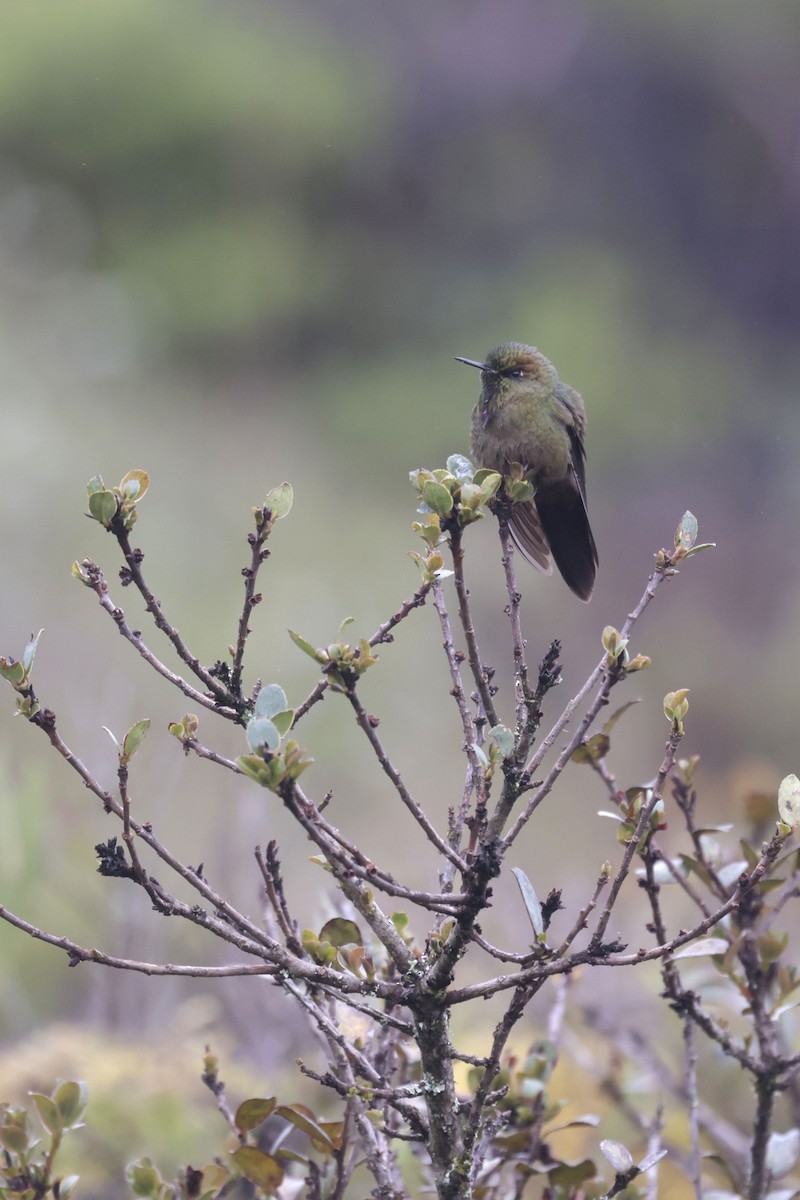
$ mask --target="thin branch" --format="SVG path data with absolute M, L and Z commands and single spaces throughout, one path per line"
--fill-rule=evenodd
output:
M 198 742 L 196 738 L 190 737 L 180 739 L 186 753 L 192 752 L 200 758 L 208 760 L 222 766 L 236 774 L 242 775 L 243 773 L 236 762 L 225 757 Z
M 128 788 L 128 767 L 121 764 L 118 770 L 118 775 L 123 827 L 122 838 L 127 848 L 135 881 L 146 891 L 155 910 L 170 916 L 177 910 L 177 900 L 168 894 L 164 889 L 149 877 L 140 860 L 135 842 L 135 838 L 131 825 L 131 804 Z
M 749 1177 L 747 1189 L 747 1200 L 764 1200 L 771 1178 L 767 1161 L 767 1150 L 777 1090 L 775 1077 L 771 1073 L 763 1072 L 756 1078 L 756 1116 L 754 1124 Z
M 667 743 L 665 755 L 650 797 L 642 806 L 634 832 L 627 844 L 618 870 L 611 884 L 611 888 L 603 911 L 597 923 L 589 948 L 595 950 L 603 941 L 609 920 L 623 883 L 628 875 L 631 864 L 648 829 L 654 811 L 657 805 L 662 802 L 665 783 L 673 768 L 677 751 L 683 732 L 674 725 Z
M 572 927 L 556 952 L 557 957 L 562 958 L 578 936 L 587 926 L 589 917 L 596 907 L 603 890 L 608 886 L 610 875 L 603 869 L 596 880 L 594 891 L 591 897 L 580 911 Z
M 267 510 L 256 508 L 256 532 L 248 534 L 248 542 L 251 548 L 251 561 L 249 566 L 242 569 L 244 580 L 244 596 L 243 605 L 237 628 L 237 636 L 231 669 L 231 692 L 241 697 L 243 662 L 246 642 L 250 632 L 249 622 L 253 609 L 261 602 L 262 596 L 255 590 L 259 570 L 264 561 L 269 557 L 270 551 L 263 546 L 270 532 L 271 524 L 265 519 Z
M 431 581 L 424 581 L 411 598 L 403 603 L 396 613 L 380 626 L 368 640 L 370 647 L 393 642 L 393 631 L 414 609 L 424 605 L 428 593 L 433 585 Z M 319 681 L 306 698 L 295 710 L 294 727 L 306 714 L 324 695 L 330 686 L 328 678 L 326 678 Z
M 550 731 L 542 741 L 526 765 L 525 771 L 531 777 L 535 774 L 547 754 L 568 724 L 576 710 L 596 685 L 608 668 L 608 656 L 604 655 L 578 692 L 568 703 Z M 646 587 L 638 603 L 628 616 L 619 635 L 628 640 L 635 626 L 655 595 L 658 588 L 664 579 L 672 577 L 675 573 L 671 558 L 666 556 L 663 565 L 657 565 L 649 577 Z M 571 754 L 580 742 L 603 703 L 604 687 L 594 701 L 592 719 L 582 721 L 577 735 L 559 757 L 560 769 L 551 771 L 544 785 L 550 790 Z M 536 794 L 514 824 L 504 840 L 506 846 L 510 845 L 516 838 L 546 794 L 540 795 L 542 789 L 538 789 Z M 493 821 L 499 833 L 509 814 L 501 811 L 494 816 Z
M 264 963 L 250 964 L 232 964 L 221 966 L 211 966 L 196 964 L 163 964 L 127 959 L 107 954 L 95 948 L 84 947 L 66 937 L 53 934 L 26 921 L 0 904 L 0 918 L 35 939 L 45 942 L 66 952 L 73 967 L 81 962 L 91 962 L 118 969 L 131 971 L 154 976 L 185 976 L 207 978 L 260 975 L 265 976 L 275 975 L 280 969 L 277 965 Z
M 267 896 L 279 928 L 289 948 L 296 954 L 304 953 L 302 945 L 298 937 L 297 925 L 290 915 L 285 895 L 277 852 L 277 842 L 273 840 L 268 844 L 265 858 L 260 846 L 255 847 L 254 856 L 262 876 Z
M 696 1200 L 702 1200 L 701 1156 L 699 1110 L 698 1076 L 697 1071 L 698 1060 L 696 1044 L 696 1028 L 692 1020 L 684 1020 L 683 1025 L 686 1070 L 685 1074 L 691 1154 L 691 1177 L 695 1193 Z
M 466 1151 L 470 1150 L 477 1140 L 489 1093 L 500 1067 L 502 1055 L 511 1033 L 523 1014 L 529 1002 L 543 984 L 544 979 L 519 985 L 515 990 L 510 1004 L 495 1028 L 489 1053 L 486 1058 L 486 1068 L 475 1090 L 465 1125 L 464 1139 Z
M 353 877 L 350 861 L 335 842 L 323 828 L 317 808 L 305 795 L 295 780 L 288 779 L 280 786 L 280 795 L 289 811 L 323 853 L 344 893 L 365 919 L 400 971 L 405 972 L 411 964 L 410 951 L 392 922 L 375 902 L 370 889 L 364 887 L 360 881 Z
M 220 917 L 213 916 L 197 907 L 175 902 L 174 913 L 210 931 L 246 952 L 262 958 L 266 956 L 298 978 L 307 978 L 334 985 L 342 991 L 355 991 L 362 986 L 355 978 L 351 980 L 332 970 L 305 961 L 292 954 L 217 894 L 199 874 L 176 858 L 154 835 L 151 827 L 131 820 L 131 828 L 165 863 L 208 901 Z M 50 710 L 40 710 L 32 719 L 47 735 L 53 747 L 78 773 L 92 792 L 102 799 L 105 809 L 122 819 L 122 804 L 98 785 L 88 770 L 63 741 L 57 731 L 55 714 Z M 375 994 L 396 1001 L 401 998 L 402 990 L 399 985 L 385 984 L 378 981 L 373 986 Z M 405 948 L 393 925 L 383 918 L 390 931 L 388 935 Z M 313 810 L 311 803 L 303 798 L 303 803 Z
M 710 916 L 711 912 L 704 900 L 684 874 L 676 866 L 667 854 L 662 851 L 659 846 L 653 845 L 652 852 L 655 860 L 662 863 L 672 878 L 705 916 Z
M 411 795 L 405 785 L 400 774 L 389 759 L 378 736 L 374 722 L 364 708 L 354 686 L 347 688 L 346 695 L 354 711 L 358 725 L 364 733 L 384 772 L 392 783 L 399 797 L 433 846 L 452 863 L 461 873 L 466 873 L 467 867 L 459 855 L 455 852 L 435 829 L 418 803 Z
M 178 631 L 164 616 L 160 603 L 145 581 L 140 565 L 143 559 L 142 551 L 131 547 L 128 532 L 114 522 L 111 530 L 115 535 L 127 565 L 126 579 L 134 583 L 145 601 L 146 609 L 151 615 L 157 627 L 167 638 L 173 646 L 180 659 L 205 686 L 219 705 L 230 708 L 238 716 L 241 712 L 241 699 L 236 696 L 210 672 L 188 648 L 183 641 Z
M 89 585 L 96 595 L 102 608 L 109 614 L 116 625 L 119 632 L 154 670 L 196 704 L 229 719 L 238 719 L 238 714 L 235 708 L 227 706 L 227 694 L 225 689 L 215 691 L 214 696 L 210 697 L 196 689 L 181 676 L 172 671 L 158 659 L 145 643 L 139 631 L 132 630 L 125 618 L 124 611 L 111 600 L 107 582 L 101 569 L 89 560 L 84 560 L 82 567 L 89 580 Z
M 234 1113 L 227 1101 L 225 1085 L 216 1072 L 216 1059 L 211 1056 L 209 1047 L 206 1046 L 206 1063 L 214 1063 L 213 1067 L 207 1066 L 200 1079 L 209 1089 L 215 1097 L 218 1109 L 229 1126 L 241 1144 L 245 1143 L 246 1133 L 237 1126 Z
M 499 723 L 492 696 L 490 681 L 492 672 L 481 664 L 480 655 L 469 603 L 469 593 L 464 576 L 463 531 L 455 525 L 450 532 L 450 542 L 454 571 L 454 579 L 458 601 L 459 616 L 467 647 L 467 657 L 475 684 L 477 688 L 484 714 L 491 727 Z
M 365 1085 L 356 1081 L 347 1087 L 357 1087 L 367 1101 L 376 1096 L 387 1101 L 416 1130 L 417 1134 L 424 1137 L 427 1132 L 422 1114 L 401 1096 L 398 1089 L 384 1087 L 385 1075 L 378 1071 L 366 1054 L 362 1052 L 345 1036 L 334 1022 L 304 989 L 287 980 L 280 984 L 290 993 L 303 1008 L 326 1042 L 332 1047 L 336 1047 L 363 1079 L 369 1082 Z
M 531 797 L 502 841 L 506 850 L 517 838 L 537 808 L 548 796 L 574 752 L 581 743 L 602 707 L 607 704 L 610 690 L 621 677 L 610 669 L 607 660 L 603 664 L 604 677 L 595 697 L 580 722 L 571 739 L 563 749 L 547 776 Z M 490 835 L 500 835 L 511 810 L 511 803 L 516 797 L 511 793 L 497 808 L 489 824 Z M 530 777 L 532 768 L 530 762 L 525 769 L 525 774 Z M 585 687 L 577 696 L 584 694 Z
M 498 518 L 499 535 L 502 548 L 502 556 L 501 560 L 504 570 L 507 591 L 509 599 L 508 612 L 511 627 L 513 654 L 516 706 L 516 725 L 517 737 L 521 737 L 528 722 L 533 695 L 530 688 L 525 653 L 526 643 L 522 633 L 520 617 L 520 607 L 521 595 L 518 590 L 514 562 L 514 548 L 509 526 L 508 505 L 496 503 L 496 514 Z
M 441 627 L 444 648 L 452 684 L 451 692 L 456 702 L 461 722 L 464 741 L 464 750 L 467 760 L 467 773 L 461 802 L 457 810 L 451 813 L 449 825 L 449 844 L 454 851 L 458 851 L 469 811 L 472 794 L 476 793 L 476 808 L 484 807 L 487 797 L 487 786 L 484 772 L 478 757 L 476 748 L 479 736 L 465 693 L 460 667 L 463 656 L 456 651 L 448 612 L 441 583 L 437 581 L 433 587 L 434 604 Z M 444 890 L 453 887 L 454 863 L 450 859 L 440 874 L 440 884 Z

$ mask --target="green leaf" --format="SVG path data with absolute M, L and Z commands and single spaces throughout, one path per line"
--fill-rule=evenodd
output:
M 363 946 L 363 935 L 355 922 L 345 918 L 332 918 L 321 928 L 319 935 L 319 941 L 338 947 L 355 944 L 354 945 Z
M 273 1195 L 283 1180 L 284 1171 L 277 1159 L 254 1146 L 242 1146 L 230 1155 L 238 1170 L 248 1179 L 258 1187 L 263 1189 L 268 1195 Z
M 126 1179 L 134 1195 L 141 1197 L 158 1197 L 162 1182 L 160 1174 L 153 1166 L 150 1158 L 146 1157 L 126 1167 Z
M 80 1176 L 76 1175 L 71 1175 L 65 1177 L 60 1180 L 58 1191 L 59 1200 L 68 1200 L 73 1194 L 80 1180 Z
M 522 869 L 514 867 L 512 871 L 520 890 L 533 930 L 535 938 L 539 939 L 544 932 L 544 923 L 541 905 L 536 895 L 534 888 L 526 874 Z
M 282 738 L 291 728 L 295 714 L 293 709 L 289 709 L 276 713 L 272 719 L 273 724 Z
M 254 716 L 258 718 L 263 717 L 272 717 L 277 713 L 286 711 L 288 707 L 287 697 L 282 687 L 277 684 L 271 684 L 261 688 L 255 703 Z
M 280 745 L 281 737 L 274 723 L 267 717 L 252 718 L 247 724 L 246 733 L 248 744 L 255 753 L 265 747 L 271 751 L 277 751 Z
M 230 1171 L 220 1163 L 215 1163 L 206 1164 L 201 1170 L 202 1174 L 202 1180 L 200 1196 L 202 1200 L 213 1200 L 222 1195 L 224 1186 L 230 1179 Z
M 611 625 L 607 625 L 603 630 L 601 635 L 602 645 L 608 654 L 610 659 L 617 660 L 627 647 L 628 642 L 628 638 L 623 638 L 617 629 Z
M 714 956 L 725 954 L 729 948 L 729 944 L 723 937 L 710 937 L 695 940 L 673 954 L 674 959 Z
M 105 491 L 105 486 L 101 476 L 98 474 L 93 477 L 87 484 L 87 493 L 90 497 L 93 493 Z
M 778 806 L 780 818 L 785 824 L 795 828 L 800 824 L 800 779 L 794 774 L 789 774 L 780 782 L 778 793 Z
M 237 760 L 237 765 L 243 774 L 254 780 L 262 786 L 269 786 L 271 775 L 269 768 L 272 764 L 268 764 L 260 757 L 247 755 L 249 756 L 240 756 Z
M 663 705 L 665 715 L 673 724 L 679 733 L 683 732 L 682 720 L 688 710 L 688 697 L 689 689 L 683 688 L 667 694 L 664 698 Z
M 17 1125 L 4 1125 L 0 1127 L 0 1144 L 8 1151 L 13 1154 L 21 1154 L 26 1152 L 30 1146 L 30 1139 L 25 1128 Z
M 449 472 L 458 479 L 471 481 L 474 474 L 474 467 L 471 461 L 463 455 L 457 454 L 452 454 L 446 461 L 446 466 Z
M 462 484 L 460 492 L 460 503 L 462 507 L 469 510 L 473 510 L 483 503 L 484 499 L 483 492 L 481 488 L 471 483 L 466 482 Z
M 42 628 L 37 635 L 32 635 L 23 652 L 21 661 L 26 674 L 29 674 L 32 667 L 39 638 L 43 632 Z
M 286 516 L 292 508 L 294 496 L 292 486 L 289 482 L 284 482 L 268 492 L 265 498 L 264 505 L 270 512 L 273 520 L 279 520 Z
M 65 1081 L 58 1084 L 52 1098 L 57 1106 L 65 1128 L 71 1127 L 81 1120 L 87 1107 L 88 1099 L 88 1087 L 86 1083 L 81 1081 Z
M 343 619 L 338 630 L 338 640 L 340 644 L 344 644 L 344 637 L 346 629 L 355 622 L 355 616 L 348 616 Z
M 780 1178 L 789 1172 L 797 1162 L 800 1155 L 800 1129 L 793 1128 L 783 1133 L 773 1131 L 769 1136 L 766 1155 L 766 1163 L 771 1179 Z
M 42 1094 L 36 1093 L 30 1093 L 31 1098 L 35 1104 L 40 1120 L 47 1131 L 54 1134 L 62 1132 L 64 1127 L 62 1117 L 54 1100 Z
M 118 501 L 113 492 L 105 490 L 90 493 L 88 505 L 90 516 L 106 527 L 110 525 L 116 515 L 118 508 Z
M 509 500 L 513 503 L 525 503 L 532 499 L 535 495 L 535 487 L 527 478 L 511 478 L 506 478 L 505 485 L 506 494 Z
M 644 1173 L 650 1170 L 669 1153 L 667 1149 L 656 1150 L 644 1157 L 637 1165 L 639 1172 Z
M 19 662 L 12 658 L 6 659 L 0 657 L 0 674 L 16 688 L 18 685 L 22 684 L 26 677 L 25 669 L 21 662 Z
M 102 726 L 103 729 L 108 735 L 114 744 L 118 752 L 121 752 L 120 744 L 118 740 L 112 731 L 106 726 Z
M 601 732 L 593 735 L 575 749 L 571 757 L 573 762 L 585 765 L 596 763 L 603 759 L 608 753 L 610 746 L 610 740 L 607 734 Z
M 688 552 L 696 542 L 699 530 L 697 518 L 689 511 L 684 513 L 674 536 L 674 543 L 676 550 Z
M 142 744 L 149 730 L 151 722 L 148 717 L 137 722 L 129 729 L 124 738 L 122 745 L 122 753 L 126 760 L 129 760 Z
M 484 499 L 484 503 L 491 499 L 498 491 L 502 483 L 502 477 L 498 472 L 481 470 L 476 475 L 473 482 L 481 487 Z
M 132 470 L 127 473 L 120 482 L 118 489 L 125 499 L 129 500 L 140 501 L 148 490 L 150 482 L 148 472 L 141 470 Z
M 502 724 L 498 724 L 489 730 L 489 735 L 494 739 L 503 758 L 507 758 L 512 754 L 514 747 L 514 736 L 513 732 Z
M 472 743 L 471 747 L 476 757 L 482 766 L 487 767 L 489 766 L 489 760 L 483 748 L 477 743 Z
M 270 1116 L 276 1106 L 277 1102 L 275 1098 L 253 1098 L 243 1102 L 239 1107 L 235 1115 L 235 1123 L 238 1129 L 247 1132 L 255 1128 Z
M 89 575 L 82 565 L 75 561 L 71 565 L 71 573 L 74 578 L 86 586 L 91 586 L 91 580 Z
M 294 630 L 289 629 L 288 632 L 291 639 L 301 650 L 318 663 L 322 664 L 328 661 L 328 657 L 325 653 L 320 651 L 313 646 Z
M 453 510 L 453 498 L 449 490 L 442 483 L 432 480 L 425 483 L 422 490 L 422 498 L 432 511 L 442 516 L 448 516 Z
M 330 1153 L 334 1148 L 333 1143 L 328 1135 L 321 1127 L 312 1112 L 304 1106 L 298 1104 L 289 1106 L 281 1105 L 276 1110 L 276 1114 L 282 1117 L 304 1133 L 311 1139 L 315 1146 Z
M 630 1152 L 624 1144 L 610 1139 L 603 1139 L 599 1146 L 601 1152 L 618 1175 L 632 1168 L 634 1160 Z

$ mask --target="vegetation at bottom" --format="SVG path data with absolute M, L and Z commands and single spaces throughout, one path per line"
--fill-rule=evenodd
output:
M 133 469 L 114 487 L 95 476 L 88 485 L 88 516 L 110 535 L 122 558 L 117 583 L 92 559 L 73 563 L 73 573 L 161 686 L 181 696 L 168 732 L 176 752 L 197 758 L 220 779 L 260 787 L 265 807 L 280 805 L 308 840 L 335 914 L 313 929 L 303 926 L 279 841 L 239 849 L 264 911 L 255 920 L 139 813 L 131 781 L 154 733 L 147 715 L 110 737 L 117 783 L 108 789 L 63 737 L 55 698 L 38 693 L 33 680 L 40 635 L 33 635 L 18 657 L 0 657 L 0 673 L 16 694 L 16 708 L 118 828 L 96 847 L 98 870 L 108 887 L 132 888 L 147 898 L 154 920 L 171 916 L 218 949 L 214 963 L 136 959 L 36 925 L 3 904 L 0 919 L 60 952 L 74 968 L 272 984 L 283 991 L 315 1034 L 322 1052 L 297 1064 L 297 1089 L 232 1097 L 213 1046 L 203 1047 L 200 1078 L 220 1116 L 220 1137 L 169 1179 L 151 1155 L 129 1163 L 129 1192 L 144 1197 L 380 1198 L 434 1194 L 441 1200 L 598 1200 L 620 1195 L 791 1200 L 800 1186 L 800 1053 L 795 1049 L 800 980 L 792 934 L 800 888 L 800 780 L 792 773 L 750 813 L 749 830 L 707 821 L 698 787 L 698 756 L 685 749 L 693 681 L 677 680 L 652 716 L 664 729 L 663 750 L 647 783 L 618 779 L 614 759 L 633 703 L 630 686 L 652 663 L 639 644 L 640 620 L 661 592 L 703 550 L 696 517 L 686 512 L 623 622 L 598 630 L 598 659 L 552 724 L 544 724 L 545 700 L 561 683 L 560 644 L 553 639 L 535 667 L 529 660 L 510 526 L 514 505 L 530 501 L 533 486 L 516 463 L 504 478 L 453 454 L 443 468 L 413 470 L 416 589 L 371 633 L 351 634 L 349 617 L 325 645 L 292 628 L 287 635 L 311 666 L 307 695 L 290 700 L 280 683 L 251 675 L 247 652 L 262 572 L 294 501 L 290 484 L 278 484 L 253 511 L 239 617 L 228 650 L 210 665 L 200 662 L 157 597 L 133 537 L 150 484 L 147 472 Z M 461 763 L 444 818 L 433 794 L 407 784 L 403 758 L 414 754 L 413 737 L 385 732 L 369 701 L 369 679 L 391 667 L 391 650 L 408 620 L 434 620 L 448 677 L 441 699 L 457 715 Z M 304 717 L 324 701 L 345 706 L 361 739 L 364 770 L 382 774 L 436 870 L 426 888 L 399 873 L 388 845 L 377 862 L 360 844 L 358 822 L 344 829 L 332 820 L 324 767 L 304 735 Z M 68 1080 L 0 1111 L 0 1197 L 68 1197 L 80 1188 L 79 1174 L 60 1171 L 65 1135 L 83 1127 L 88 1082 Z M 577 903 L 555 888 L 543 894 L 519 863 L 522 834 L 553 836 L 541 819 L 567 778 L 574 791 L 591 778 L 603 788 L 617 849 L 583 885 Z M 466 550 L 470 527 L 489 516 L 497 523 L 510 686 L 483 652 L 471 599 Z M 488 928 L 497 880 L 514 879 L 528 933 L 507 942 Z M 648 997 L 651 1037 L 616 1019 L 617 1000 Z M 241 753 L 230 758 L 213 744 L 218 721 L 236 729 Z M 546 1017 L 533 1044 L 522 1024 L 535 999 L 547 998 Z M 122 589 L 138 597 L 153 639 L 121 605 Z M 552 855 L 564 854 L 571 830 L 561 827 Z M 158 637 L 169 646 L 176 670 L 154 648 Z

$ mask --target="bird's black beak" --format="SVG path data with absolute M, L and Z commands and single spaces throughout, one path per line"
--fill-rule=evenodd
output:
M 484 363 L 456 356 L 454 360 L 476 368 L 482 371 L 488 369 Z

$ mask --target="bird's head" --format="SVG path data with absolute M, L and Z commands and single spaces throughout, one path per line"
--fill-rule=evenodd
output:
M 481 371 L 484 400 L 498 400 L 502 402 L 515 396 L 552 389 L 558 379 L 557 373 L 550 361 L 534 347 L 526 344 L 512 342 L 499 345 L 490 350 L 482 362 L 459 357 L 455 360 L 474 367 Z

